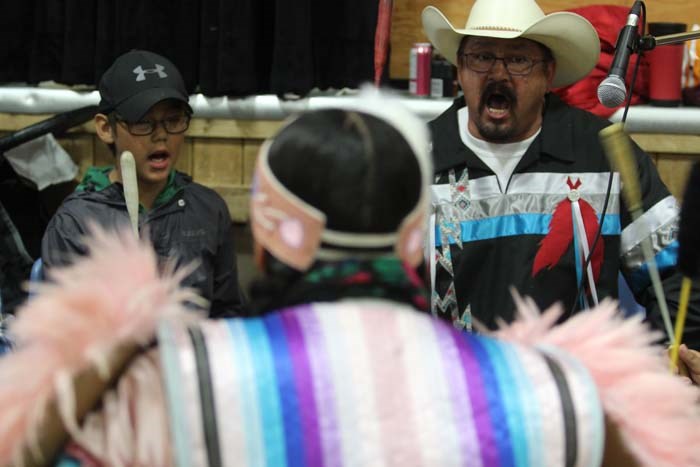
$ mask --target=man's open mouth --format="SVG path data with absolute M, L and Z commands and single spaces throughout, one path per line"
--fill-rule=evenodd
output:
M 511 89 L 501 83 L 494 83 L 487 86 L 482 96 L 481 108 L 485 110 L 491 118 L 502 118 L 508 115 L 510 110 L 514 107 L 516 100 L 515 95 Z

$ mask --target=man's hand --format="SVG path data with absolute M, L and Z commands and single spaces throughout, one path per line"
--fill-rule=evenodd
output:
M 679 348 L 679 358 L 680 356 L 679 366 L 684 365 L 688 371 L 688 376 L 695 385 L 700 384 L 700 352 L 688 348 L 685 344 L 681 344 Z

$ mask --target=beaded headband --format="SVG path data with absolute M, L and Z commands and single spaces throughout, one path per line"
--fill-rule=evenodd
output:
M 350 101 L 339 109 L 371 115 L 384 121 L 396 129 L 411 147 L 421 170 L 421 193 L 417 204 L 403 220 L 396 232 L 376 234 L 337 231 L 326 228 L 326 215 L 307 203 L 283 186 L 276 177 L 269 166 L 268 157 L 272 139 L 263 144 L 258 159 L 251 200 L 251 221 L 254 238 L 267 250 L 286 264 L 303 271 L 309 268 L 316 259 L 335 260 L 350 257 L 371 257 L 387 253 L 372 251 L 347 251 L 365 249 L 392 248 L 399 258 L 412 266 L 417 266 L 423 258 L 423 242 L 429 204 L 429 190 L 432 174 L 432 165 L 429 152 L 429 135 L 426 125 L 395 99 L 382 94 L 375 90 L 363 90 L 359 97 Z

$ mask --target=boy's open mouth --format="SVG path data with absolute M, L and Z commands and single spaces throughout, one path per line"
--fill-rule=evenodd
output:
M 156 151 L 148 156 L 149 166 L 155 169 L 162 169 L 167 167 L 169 163 L 170 155 L 167 151 Z

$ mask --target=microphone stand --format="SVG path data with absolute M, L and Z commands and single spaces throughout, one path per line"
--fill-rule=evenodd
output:
M 653 49 L 658 46 L 680 43 L 694 39 L 700 38 L 700 30 L 696 31 L 678 33 L 655 37 L 651 35 L 647 35 L 640 37 L 638 45 L 638 50 L 648 51 Z

